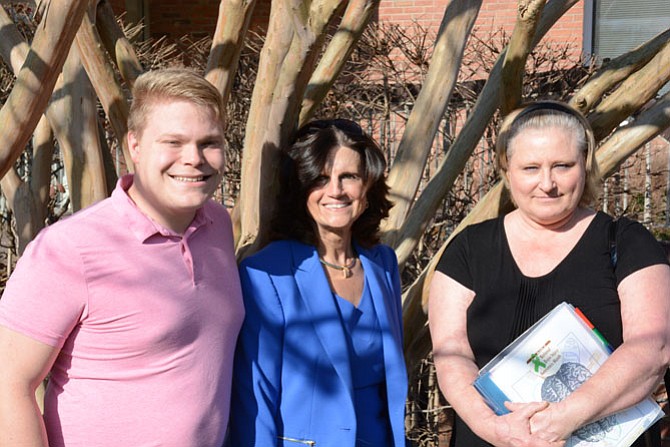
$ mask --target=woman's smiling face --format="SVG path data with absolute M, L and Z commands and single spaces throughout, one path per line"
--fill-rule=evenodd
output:
M 364 211 L 367 205 L 366 194 L 366 185 L 364 184 L 362 164 L 359 153 L 347 147 L 337 147 L 331 151 L 321 176 L 317 180 L 315 185 L 310 191 L 307 197 L 307 210 L 317 226 L 318 233 L 322 235 L 326 232 L 340 233 L 350 231 L 354 223 Z

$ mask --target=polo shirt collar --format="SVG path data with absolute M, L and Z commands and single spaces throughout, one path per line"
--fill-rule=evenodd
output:
M 134 178 L 133 174 L 126 174 L 119 179 L 111 197 L 113 205 L 121 215 L 123 220 L 130 230 L 140 242 L 144 242 L 151 237 L 158 234 L 167 237 L 183 237 L 193 233 L 202 226 L 214 223 L 213 219 L 206 205 L 197 210 L 194 218 L 182 235 L 164 227 L 151 219 L 141 211 L 128 195 L 127 191 L 133 183 Z

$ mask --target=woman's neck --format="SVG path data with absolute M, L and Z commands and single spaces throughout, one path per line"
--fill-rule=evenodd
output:
M 347 265 L 355 256 L 355 252 L 353 248 L 350 234 L 345 236 L 332 233 L 321 234 L 317 248 L 319 255 L 323 260 L 340 265 Z
M 575 211 L 558 221 L 545 224 L 546 223 L 537 222 L 524 215 L 521 211 L 517 210 L 515 211 L 517 224 L 525 233 L 541 233 L 546 234 L 547 232 L 558 233 L 563 233 L 568 232 L 571 230 L 586 218 L 596 213 L 592 209 L 579 207 Z

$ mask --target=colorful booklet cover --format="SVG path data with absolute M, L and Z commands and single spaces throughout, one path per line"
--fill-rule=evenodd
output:
M 612 348 L 597 330 L 579 310 L 565 302 L 560 304 L 520 336 L 480 370 L 478 378 L 474 382 L 475 387 L 494 411 L 500 415 L 510 412 L 504 406 L 504 401 L 519 402 L 544 401 L 560 402 L 596 372 L 612 352 Z M 663 416 L 663 411 L 651 397 L 623 411 L 586 425 L 575 432 L 567 442 L 566 447 L 628 447 L 650 426 Z

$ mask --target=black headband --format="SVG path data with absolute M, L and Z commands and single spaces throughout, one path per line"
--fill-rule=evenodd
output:
M 307 135 L 317 133 L 318 131 L 330 128 L 334 128 L 350 135 L 356 136 L 360 136 L 365 134 L 359 124 L 351 120 L 345 119 L 326 119 L 322 120 L 315 120 L 308 123 L 298 130 L 293 140 L 298 140 L 303 138 Z
M 520 112 L 516 116 L 513 121 L 513 123 L 525 116 L 537 111 L 547 110 L 548 111 L 558 111 L 567 114 L 576 118 L 582 123 L 583 119 L 579 113 L 571 107 L 563 103 L 556 101 L 539 101 L 533 103 L 526 107 Z

